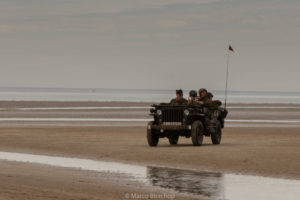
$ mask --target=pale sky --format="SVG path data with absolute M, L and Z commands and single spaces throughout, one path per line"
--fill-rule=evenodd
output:
M 204 87 L 211 89 L 223 89 L 225 81 L 226 59 L 226 51 L 229 43 L 237 51 L 230 56 L 230 76 L 229 89 L 234 90 L 277 90 L 300 91 L 300 0 L 294 0 L 109 0 L 0 0 L 0 58 L 1 62 L 0 87 L 9 86 L 92 88 L 106 88 L 193 89 Z

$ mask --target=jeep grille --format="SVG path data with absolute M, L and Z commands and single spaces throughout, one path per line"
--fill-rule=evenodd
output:
M 183 120 L 183 110 L 162 110 L 162 121 L 163 123 L 174 122 L 182 122 Z

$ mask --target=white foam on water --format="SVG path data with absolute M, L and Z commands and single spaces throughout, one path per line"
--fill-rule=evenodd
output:
M 110 110 L 127 109 L 150 109 L 150 107 L 148 106 L 100 106 L 98 107 L 40 107 L 22 108 L 13 108 L 12 110 L 32 111 L 39 110 Z
M 150 119 L 144 119 L 126 118 L 0 118 L 0 122 L 3 121 L 42 121 L 49 121 L 60 122 L 58 121 L 67 122 L 144 122 L 152 120 Z

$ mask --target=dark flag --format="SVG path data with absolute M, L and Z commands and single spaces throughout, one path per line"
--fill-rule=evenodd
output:
M 229 50 L 233 52 L 234 52 L 234 50 L 230 44 L 229 46 Z

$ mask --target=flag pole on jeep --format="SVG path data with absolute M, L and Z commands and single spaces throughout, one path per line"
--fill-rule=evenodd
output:
M 227 64 L 226 75 L 226 79 L 225 94 L 225 108 L 226 110 L 227 102 L 227 97 L 228 83 L 229 69 L 229 65 L 230 51 L 233 52 L 234 52 L 234 50 L 230 44 L 227 51 Z

